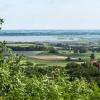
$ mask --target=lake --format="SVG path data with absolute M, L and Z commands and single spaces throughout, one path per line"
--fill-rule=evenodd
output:
M 3 30 L 1 31 L 0 32 L 0 41 L 15 42 L 57 42 L 72 41 L 79 41 L 81 39 L 100 39 L 100 31 L 98 30 Z

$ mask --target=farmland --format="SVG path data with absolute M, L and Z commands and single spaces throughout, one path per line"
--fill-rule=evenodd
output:
M 87 43 L 84 39 L 85 42 L 84 43 L 80 41 L 75 42 L 71 42 L 70 44 L 70 42 L 56 43 L 42 42 L 44 43 L 34 42 L 30 42 L 32 43 L 27 42 L 23 43 L 24 42 L 20 43 L 7 43 L 7 46 L 12 49 L 13 49 L 13 52 L 17 54 L 23 55 L 28 59 L 34 63 L 37 64 L 37 63 L 41 64 L 50 65 L 60 65 L 65 66 L 66 64 L 67 63 L 73 61 L 79 63 L 85 61 L 83 60 L 88 60 L 89 62 L 90 58 L 90 56 L 93 52 L 95 54 L 95 58 L 98 62 L 100 58 L 99 46 L 98 42 L 94 42 L 98 45 L 97 46 L 92 44 L 94 43 L 92 41 L 89 45 L 89 40 Z M 69 58 L 70 56 L 70 60 L 67 60 L 67 58 Z M 79 61 L 80 58 L 83 61 Z
M 100 49 L 97 40 L 94 45 L 92 40 L 92 42 L 88 40 L 88 42 L 81 40 L 83 41 L 71 42 L 62 42 L 60 43 L 56 42 L 50 43 L 52 42 L 18 42 L 20 43 L 13 42 L 1 43 L 1 49 L 0 56 L 1 54 L 0 61 L 1 69 L 0 73 L 1 77 L 1 82 L 0 99 L 7 100 L 20 100 L 24 99 L 31 100 L 67 100 L 69 97 L 69 100 L 76 100 L 78 99 L 83 100 L 84 98 L 87 100 L 98 98 L 100 99 L 99 94 L 100 96 L 100 91 L 99 93 L 100 87 L 100 72 L 99 68 L 98 63 L 100 60 Z

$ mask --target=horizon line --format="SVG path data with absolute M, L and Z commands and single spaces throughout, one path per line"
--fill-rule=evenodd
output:
M 90 31 L 95 30 L 93 31 L 97 30 L 100 30 L 100 29 L 3 29 L 2 27 L 1 31 L 6 30 L 27 30 L 25 31 L 30 30 L 67 30 L 65 31 L 69 30 L 67 31 L 76 30 L 74 31 L 79 30 L 85 30 L 89 31 L 92 30 Z

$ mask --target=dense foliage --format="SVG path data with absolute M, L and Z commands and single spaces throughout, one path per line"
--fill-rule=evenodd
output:
M 100 85 L 100 68 L 96 66 L 95 67 L 92 63 L 88 62 L 85 62 L 81 64 L 73 63 L 71 63 L 67 64 L 66 68 L 68 73 L 69 74 L 71 78 L 69 79 L 73 80 L 77 77 L 78 78 L 84 77 L 85 78 L 89 81 L 94 80 L 98 83 L 99 87 Z
M 2 44 L 1 42 L 0 47 L 0 100 L 99 100 L 100 98 L 100 89 L 96 83 L 94 82 L 89 82 L 85 79 L 81 78 L 80 79 L 76 78 L 75 80 L 71 81 L 70 82 L 70 77 L 67 73 L 67 72 L 66 68 L 63 68 L 59 66 L 41 67 L 35 67 L 35 65 L 25 60 L 26 59 L 22 56 L 13 54 L 12 53 L 9 49 L 6 48 L 5 44 Z M 75 67 L 78 67 L 80 65 L 75 65 Z M 10 54 L 8 54 L 6 56 L 6 52 Z

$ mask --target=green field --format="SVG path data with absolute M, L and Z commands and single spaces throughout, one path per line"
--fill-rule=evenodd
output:
M 34 44 L 30 43 L 7 43 L 7 46 L 22 46 L 20 47 L 27 46 L 32 46 Z
M 32 59 L 30 60 L 34 63 L 32 64 L 39 64 L 37 65 L 45 64 L 47 66 L 55 66 L 56 65 L 60 66 L 64 66 L 68 63 L 65 61 L 52 61 L 42 60 L 36 59 Z
M 38 64 L 39 65 L 44 64 L 46 66 L 50 66 L 54 65 L 55 67 L 55 65 L 64 66 L 68 63 L 68 61 L 62 60 L 50 60 L 36 59 L 31 56 L 37 56 L 35 55 L 39 56 L 37 55 L 41 56 L 39 55 L 45 56 L 46 55 L 51 56 L 49 55 L 54 56 L 54 54 L 50 54 L 48 53 L 47 55 L 47 51 L 45 55 L 45 51 L 20 51 L 18 52 L 17 53 L 25 55 L 28 59 L 30 61 L 34 63 L 32 64 Z M 84 58 L 84 56 L 88 58 L 89 60 L 89 54 L 81 54 L 77 56 L 77 54 L 69 54 L 71 53 L 65 55 L 66 58 L 70 56 L 72 58 L 76 59 L 80 58 Z M 59 55 L 64 56 L 64 54 L 58 54 L 59 57 Z M 97 54 L 95 54 L 99 56 L 98 57 L 100 56 Z M 81 62 L 76 62 L 79 63 Z
M 81 61 L 76 61 L 80 58 L 84 60 L 90 60 L 90 56 L 92 52 L 90 51 L 89 51 L 85 53 L 75 53 L 71 50 L 66 50 L 62 47 L 58 47 L 53 44 L 54 45 L 52 45 L 48 43 L 47 44 L 46 43 L 47 47 L 53 47 L 57 49 L 58 51 L 58 53 L 49 53 L 48 50 L 42 51 L 43 50 L 38 51 L 34 50 L 35 51 L 15 51 L 13 52 L 17 54 L 21 54 L 23 55 L 31 61 L 32 63 L 37 64 L 39 65 L 44 64 L 44 66 L 50 66 L 54 65 L 55 67 L 55 65 L 64 66 L 69 62 L 72 62 L 70 61 L 66 61 L 65 59 L 61 60 L 63 59 L 59 60 L 55 60 L 54 61 L 53 56 L 62 56 L 66 58 L 69 57 L 72 59 L 76 59 L 77 60 L 73 62 L 81 63 L 79 62 Z M 31 43 L 8 43 L 7 46 L 12 46 L 25 47 L 35 45 L 37 44 Z M 50 56 L 52 57 L 51 61 L 49 58 L 49 61 L 46 57 L 46 59 L 40 59 L 39 57 L 35 58 L 33 57 L 36 56 L 44 56 L 42 57 L 46 56 Z M 95 52 L 94 55 L 95 53 L 95 59 L 99 61 L 100 61 L 100 53 Z M 43 45 L 44 44 L 40 45 L 43 46 Z

